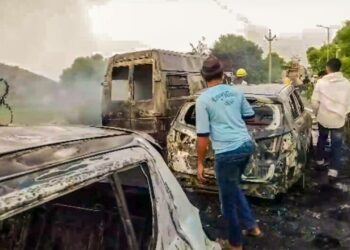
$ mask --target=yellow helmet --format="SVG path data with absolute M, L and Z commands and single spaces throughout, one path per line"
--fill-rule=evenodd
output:
M 236 75 L 238 77 L 246 77 L 248 75 L 246 70 L 242 68 L 241 68 L 237 70 Z
M 291 85 L 292 85 L 292 81 L 288 78 L 285 78 L 283 82 L 284 84 L 288 86 Z

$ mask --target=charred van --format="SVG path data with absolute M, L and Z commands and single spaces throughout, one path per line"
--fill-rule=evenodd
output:
M 170 125 L 178 110 L 183 104 L 188 96 L 193 94 L 205 86 L 200 74 L 200 71 L 204 58 L 198 55 L 186 54 L 160 50 L 151 50 L 115 55 L 110 59 L 103 87 L 102 121 L 104 126 L 119 127 L 146 132 L 155 138 L 160 145 L 165 146 L 166 142 L 166 138 Z

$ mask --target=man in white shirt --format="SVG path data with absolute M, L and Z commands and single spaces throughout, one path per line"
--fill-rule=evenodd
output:
M 344 133 L 343 132 L 345 123 L 348 113 L 350 113 L 350 83 L 343 75 L 340 71 L 341 63 L 339 59 L 330 59 L 327 63 L 326 69 L 327 74 L 317 82 L 311 99 L 314 110 L 317 116 L 317 121 L 319 125 L 319 136 L 317 146 L 316 160 L 318 165 L 324 165 L 325 155 L 325 147 L 329 132 L 331 136 L 331 152 L 330 167 L 328 173 L 328 177 L 335 178 L 339 177 L 339 171 L 342 167 L 341 160 L 343 156 L 342 151 Z

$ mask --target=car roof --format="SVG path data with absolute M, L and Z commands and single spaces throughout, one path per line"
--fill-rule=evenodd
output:
M 240 85 L 235 85 L 233 86 L 244 93 L 246 97 L 262 98 L 263 99 L 270 98 L 274 100 L 276 99 L 280 99 L 284 94 L 292 91 L 294 87 L 283 85 L 285 84 L 278 84 L 270 83 L 272 84 Z M 189 97 L 189 101 L 194 101 L 199 95 L 207 90 L 207 88 L 205 88 L 194 94 L 196 95 Z
M 120 129 L 87 127 L 36 126 L 38 127 L 0 127 L 1 144 L 0 165 L 0 220 L 24 210 L 60 196 L 75 189 L 103 179 L 107 176 L 117 171 L 123 171 L 135 166 L 152 158 L 148 152 L 152 141 L 148 144 L 147 139 L 136 133 Z M 3 145 L 9 142 L 9 146 Z
M 137 51 L 114 55 L 114 56 L 110 58 L 110 63 L 114 64 L 117 63 L 131 62 L 129 61 L 144 59 L 149 58 L 158 59 L 160 64 L 160 70 L 171 71 L 178 71 L 182 72 L 183 71 L 199 73 L 203 63 L 206 58 L 197 54 L 188 53 L 184 53 L 172 51 L 156 49 L 151 50 Z
M 125 133 L 125 132 L 114 130 L 102 129 L 94 127 L 72 126 L 47 126 L 19 127 L 0 127 L 0 155 L 7 153 L 13 152 L 26 149 L 35 147 L 59 143 L 67 141 L 81 140 L 91 138 L 97 138 L 109 136 L 116 136 Z
M 270 84 L 266 84 L 246 85 L 235 85 L 235 87 L 242 91 L 244 93 L 248 95 L 250 94 L 253 95 L 257 95 L 272 96 L 276 97 L 280 95 L 282 92 L 287 90 L 291 88 L 291 87 L 284 84 L 276 84 L 272 83 Z
M 143 137 L 136 133 L 121 129 L 109 128 L 102 128 L 82 126 L 36 126 L 34 127 L 0 127 L 0 181 L 9 176 L 25 174 L 39 169 L 43 169 L 54 165 L 58 166 L 70 161 L 106 152 L 112 149 L 117 150 L 125 147 L 131 143 L 137 136 L 147 140 L 152 144 L 155 145 L 153 141 L 147 137 Z

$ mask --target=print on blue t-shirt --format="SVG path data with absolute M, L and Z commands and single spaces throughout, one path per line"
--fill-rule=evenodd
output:
M 244 121 L 244 118 L 249 118 L 254 116 L 254 111 L 242 93 L 232 86 L 221 84 L 217 86 L 209 88 L 199 96 L 196 102 L 196 127 L 198 135 L 210 135 L 210 140 L 211 138 L 213 148 L 216 154 L 218 154 L 234 150 L 240 147 L 245 142 L 251 140 L 248 130 Z

